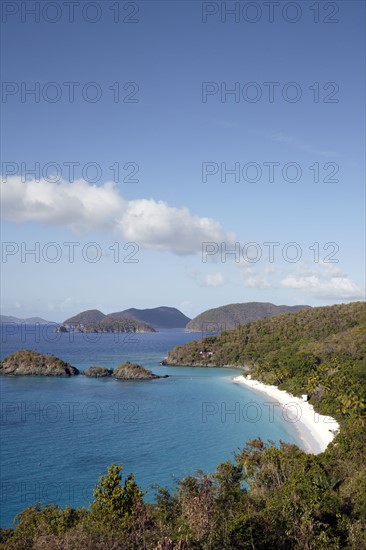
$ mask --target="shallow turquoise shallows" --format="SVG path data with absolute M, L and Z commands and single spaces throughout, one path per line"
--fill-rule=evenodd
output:
M 13 335 L 2 325 L 2 358 L 17 349 L 29 349 L 55 355 L 81 369 L 94 365 L 114 367 L 125 361 L 137 362 L 159 374 L 168 374 L 169 378 L 147 381 L 125 382 L 112 379 L 92 379 L 82 376 L 63 379 L 35 377 L 1 377 L 1 527 L 11 526 L 14 516 L 26 507 L 38 501 L 44 503 L 55 502 L 61 505 L 87 506 L 93 498 L 93 487 L 109 465 L 124 463 L 124 474 L 135 473 L 137 482 L 143 489 L 149 489 L 146 499 L 154 500 L 153 483 L 172 488 L 177 480 L 200 469 L 213 472 L 218 463 L 232 458 L 232 453 L 255 437 L 301 444 L 293 424 L 285 423 L 278 412 L 272 420 L 269 399 L 232 382 L 232 377 L 239 374 L 238 370 L 173 367 L 160 366 L 160 362 L 172 347 L 200 337 L 200 333 L 188 334 L 181 330 L 167 330 L 157 333 L 130 335 L 73 335 L 20 329 Z

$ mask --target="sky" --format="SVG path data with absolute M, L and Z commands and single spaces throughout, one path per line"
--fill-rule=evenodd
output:
M 297 2 L 100 1 L 99 2 L 2 1 L 1 194 L 1 314 L 23 317 L 38 316 L 58 322 L 81 311 L 96 308 L 108 313 L 129 308 L 176 307 L 190 317 L 223 304 L 254 301 L 319 306 L 365 299 L 365 5 L 363 1 Z

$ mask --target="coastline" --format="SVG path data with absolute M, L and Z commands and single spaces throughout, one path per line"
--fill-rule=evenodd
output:
M 272 385 L 267 385 L 259 381 L 241 375 L 231 379 L 234 383 L 238 383 L 269 397 L 271 402 L 279 403 L 281 409 L 283 420 L 291 423 L 296 429 L 303 443 L 304 451 L 311 454 L 318 454 L 324 451 L 335 436 L 339 429 L 339 424 L 335 419 L 328 416 L 321 415 L 315 412 L 313 407 L 310 403 L 292 395 Z

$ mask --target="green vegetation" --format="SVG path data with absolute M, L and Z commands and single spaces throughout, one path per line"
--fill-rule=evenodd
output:
M 219 332 L 222 330 L 232 330 L 240 325 L 258 320 L 266 317 L 270 317 L 284 313 L 295 313 L 298 311 L 309 308 L 309 306 L 277 306 L 270 303 L 251 302 L 247 303 L 242 303 L 230 304 L 216 308 L 210 309 L 198 315 L 187 324 L 186 329 L 189 331 L 197 331 L 205 333 L 210 332 Z
M 11 354 L 0 362 L 0 375 L 22 376 L 26 375 L 41 376 L 70 376 L 79 375 L 79 370 L 58 358 L 52 355 L 45 355 L 29 350 L 20 350 Z
M 0 375 L 21 376 L 33 375 L 36 376 L 74 376 L 80 374 L 94 378 L 108 377 L 112 376 L 117 379 L 124 380 L 145 380 L 168 377 L 167 375 L 159 376 L 142 366 L 134 363 L 128 362 L 119 365 L 116 369 L 99 366 L 92 366 L 81 372 L 76 368 L 54 356 L 45 355 L 29 350 L 20 350 L 8 356 L 0 363 Z
M 236 330 L 224 332 L 218 337 L 211 336 L 199 341 L 190 342 L 171 351 L 167 359 L 167 364 L 211 366 L 221 366 L 230 365 L 244 368 L 255 378 L 269 384 L 274 384 L 295 395 L 310 394 L 312 402 L 320 413 L 356 417 L 360 423 L 366 411 L 365 395 L 366 375 L 365 361 L 366 353 L 366 305 L 363 301 L 349 304 L 307 309 L 294 314 L 285 314 L 240 326 Z
M 132 319 L 124 318 L 126 319 L 114 319 L 107 316 L 101 321 L 97 323 L 88 323 L 83 326 L 80 330 L 82 332 L 157 332 L 151 327 L 143 322 Z
M 69 325 L 76 324 L 97 323 L 103 320 L 107 316 L 99 310 L 94 309 L 92 310 L 87 310 L 80 313 L 72 317 L 65 320 L 63 324 L 71 324 Z
M 70 325 L 64 324 L 57 328 L 55 332 L 67 332 L 71 330 L 82 333 L 106 333 L 110 332 L 115 333 L 135 333 L 156 332 L 155 329 L 143 322 L 132 319 L 124 318 L 126 319 L 114 319 L 107 316 L 99 322 L 90 322 L 83 324 L 74 324 Z
M 339 550 L 358 550 L 366 548 L 366 410 L 364 401 L 366 393 L 366 306 L 363 302 L 301 311 L 294 315 L 283 315 L 242 326 L 234 331 L 177 348 L 170 353 L 170 360 L 189 364 L 201 361 L 219 365 L 229 364 L 246 365 L 257 378 L 273 383 L 296 394 L 309 393 L 317 411 L 337 417 L 341 431 L 323 454 L 308 455 L 294 445 L 266 443 L 258 439 L 249 442 L 234 455 L 233 461 L 220 464 L 213 474 L 198 473 L 179 482 L 174 492 L 158 487 L 154 504 L 146 502 L 133 477 L 129 475 L 122 484 L 121 466 L 112 465 L 101 479 L 94 493 L 95 500 L 88 509 L 62 509 L 56 506 L 30 506 L 18 516 L 15 531 L 3 530 L 0 535 L 4 548 L 22 550 L 60 549 L 91 550 L 164 550 L 190 549 L 201 550 Z M 203 359 L 199 352 L 204 349 L 213 353 Z
M 71 329 L 77 332 L 84 332 L 82 333 L 92 332 L 96 333 L 103 332 L 155 332 L 155 329 L 150 326 L 146 323 L 137 319 L 130 318 L 122 312 L 119 314 L 114 314 L 106 315 L 98 310 L 87 310 L 76 315 L 64 321 L 56 331 L 57 332 L 66 332 Z
M 159 376 L 154 374 L 149 370 L 142 366 L 134 363 L 127 362 L 118 366 L 113 372 L 113 377 L 118 379 L 125 380 L 144 380 L 156 378 L 159 378 Z

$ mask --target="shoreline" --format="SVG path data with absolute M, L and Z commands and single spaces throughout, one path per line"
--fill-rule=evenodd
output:
M 259 381 L 241 375 L 230 379 L 235 383 L 241 384 L 260 393 L 268 396 L 271 402 L 274 402 L 280 405 L 283 420 L 291 423 L 296 429 L 303 444 L 305 452 L 311 454 L 319 454 L 325 450 L 338 432 L 340 427 L 337 421 L 332 417 L 321 415 L 314 411 L 313 407 L 310 403 L 281 390 L 277 386 L 267 385 Z

